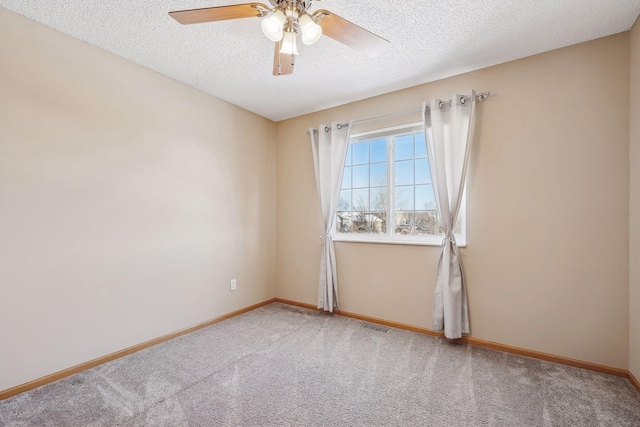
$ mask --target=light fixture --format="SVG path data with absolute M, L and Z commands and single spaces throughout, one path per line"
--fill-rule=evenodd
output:
M 207 22 L 234 20 L 244 18 L 260 18 L 262 30 L 267 38 L 274 43 L 270 46 L 274 50 L 273 75 L 278 76 L 293 74 L 295 58 L 298 53 L 298 35 L 304 45 L 313 45 L 324 35 L 340 43 L 360 51 L 371 57 L 377 57 L 388 47 L 389 41 L 325 9 L 313 10 L 313 6 L 323 0 L 273 0 L 239 4 L 239 0 L 227 5 L 169 12 L 170 16 L 178 22 L 185 25 L 196 24 Z M 265 46 L 269 44 L 264 41 Z
M 271 16 L 263 20 L 261 26 L 263 31 L 267 38 L 275 42 L 280 41 L 283 37 L 283 28 L 286 21 L 286 17 L 284 13 L 280 10 L 276 10 Z
M 286 30 L 288 31 L 284 31 L 284 35 L 282 41 L 281 48 L 279 52 L 283 54 L 292 55 L 298 55 L 297 44 L 297 40 L 296 33 L 292 31 Z
M 297 38 L 296 33 L 298 30 L 301 34 L 302 42 L 306 45 L 311 45 L 318 41 L 322 34 L 322 28 L 314 22 L 313 18 L 307 14 L 304 10 L 299 10 L 295 7 L 288 6 L 284 9 L 276 9 L 269 17 L 264 19 L 261 24 L 264 34 L 271 40 L 277 42 L 282 40 L 281 51 L 279 52 L 294 55 L 298 55 L 297 46 Z
M 300 16 L 298 21 L 302 34 L 302 42 L 306 45 L 311 45 L 318 41 L 322 34 L 322 27 L 314 22 L 308 14 L 305 13 Z

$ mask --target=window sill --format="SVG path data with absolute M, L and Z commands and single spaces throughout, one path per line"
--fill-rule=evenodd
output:
M 381 244 L 400 245 L 423 246 L 432 246 L 441 247 L 442 245 L 441 241 L 432 241 L 410 240 L 403 240 L 395 239 L 397 240 L 385 239 L 357 238 L 341 236 L 337 235 L 332 236 L 334 242 L 361 243 Z M 462 242 L 457 243 L 457 247 L 462 248 L 466 248 L 466 242 L 462 241 Z

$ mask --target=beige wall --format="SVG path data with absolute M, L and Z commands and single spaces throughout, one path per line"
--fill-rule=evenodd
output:
M 629 185 L 628 175 L 629 111 L 629 33 L 624 33 L 300 117 L 278 123 L 278 257 L 277 281 L 279 297 L 315 304 L 321 242 L 321 228 L 307 127 L 329 122 L 372 117 L 417 107 L 426 99 L 473 88 L 497 94 L 479 106 L 476 145 L 472 156 L 468 187 L 468 248 L 461 249 L 468 286 L 473 337 L 621 368 L 628 366 L 628 303 Z M 438 247 L 336 242 L 343 310 L 429 328 Z
M 273 297 L 275 293 L 276 155 L 276 129 L 274 123 L 101 50 L 0 8 L 0 257 L 0 391 L 16 385 Z M 229 279 L 238 279 L 238 291 L 229 292 Z
M 640 380 L 640 18 L 635 24 L 630 34 L 630 115 L 630 245 L 630 271 L 629 275 L 630 293 L 630 344 L 629 369 L 636 378 Z
M 276 182 L 276 124 L 0 8 L 0 338 L 0 391 L 10 387 L 278 295 L 293 300 L 315 304 L 321 232 L 307 128 L 335 120 L 366 118 L 416 107 L 424 100 L 469 88 L 497 94 L 478 108 L 479 124 L 468 184 L 468 247 L 462 250 L 469 289 L 473 337 L 623 368 L 628 367 L 640 379 L 640 181 L 640 114 L 640 28 L 621 34 L 281 122 L 277 126 L 277 187 Z M 343 310 L 428 327 L 438 247 L 336 243 Z M 238 291 L 229 292 L 229 279 L 238 278 Z M 277 192 L 277 292 L 276 287 L 276 188 Z M 631 79 L 629 75 L 629 44 L 631 48 Z M 631 141 L 631 163 L 626 161 Z

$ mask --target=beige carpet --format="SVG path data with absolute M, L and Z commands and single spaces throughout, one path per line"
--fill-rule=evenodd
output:
M 366 426 L 640 426 L 640 396 L 626 379 L 537 360 L 464 345 L 451 344 L 441 339 L 391 328 L 368 327 L 359 321 L 275 303 L 270 305 L 0 402 L 0 426 L 13 426 Z

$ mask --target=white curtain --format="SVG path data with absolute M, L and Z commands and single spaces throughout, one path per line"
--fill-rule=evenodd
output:
M 454 234 L 454 230 L 460 209 L 473 133 L 474 116 L 476 97 L 475 90 L 469 94 L 463 95 L 456 94 L 450 100 L 444 101 L 434 99 L 423 105 L 423 119 L 433 186 L 439 214 L 442 220 L 445 234 L 442 244 L 442 250 L 437 270 L 433 309 L 432 329 L 438 331 L 444 330 L 445 337 L 452 339 L 459 338 L 465 333 L 470 333 L 467 297 L 461 262 Z
M 349 131 L 351 123 L 347 126 L 333 123 L 330 128 L 324 125 L 320 125 L 317 131 L 309 128 L 312 148 L 317 189 L 324 226 L 323 245 L 319 278 L 318 297 L 318 308 L 327 311 L 332 312 L 334 308 L 339 308 L 339 303 L 336 260 L 332 235 L 336 221 L 336 215 L 346 156 L 349 140 Z

